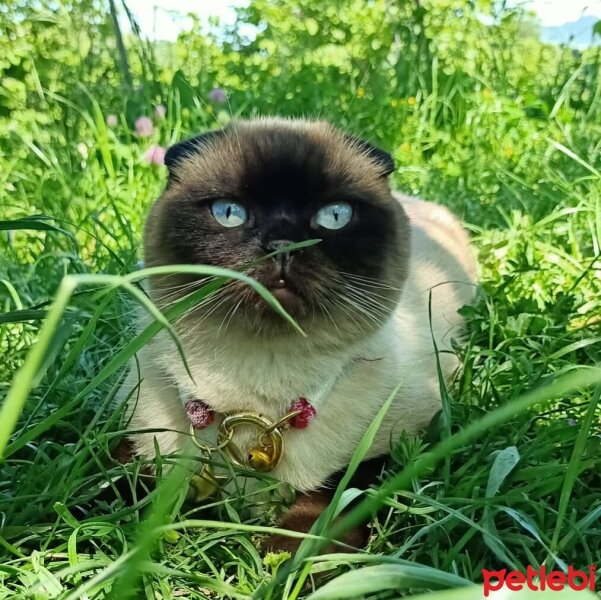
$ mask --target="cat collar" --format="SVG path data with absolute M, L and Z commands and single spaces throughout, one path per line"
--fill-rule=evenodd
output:
M 218 427 L 217 446 L 211 447 L 201 442 L 196 435 L 196 431 L 204 429 L 214 422 L 215 412 L 203 400 L 192 400 L 185 403 L 185 409 L 190 421 L 190 434 L 193 442 L 202 451 L 205 458 L 209 459 L 213 452 L 222 450 L 231 462 L 236 466 L 262 472 L 270 472 L 280 463 L 284 449 L 284 440 L 281 432 L 290 427 L 304 430 L 316 415 L 316 409 L 306 398 L 300 397 L 292 402 L 287 413 L 275 422 L 260 414 L 244 412 L 227 415 Z M 191 484 L 195 491 L 196 500 L 202 500 L 212 495 L 220 486 L 220 478 L 215 476 L 211 467 L 205 462 L 200 473 L 192 478 Z M 234 441 L 235 429 L 241 425 L 254 426 L 258 431 L 256 442 L 244 457 Z

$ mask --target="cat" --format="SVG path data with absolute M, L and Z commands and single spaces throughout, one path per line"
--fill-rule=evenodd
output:
M 302 329 L 303 336 L 245 283 L 233 280 L 174 324 L 186 353 L 189 374 L 170 336 L 164 331 L 138 353 L 139 370 L 132 369 L 126 389 L 136 389 L 130 401 L 130 429 L 154 431 L 130 436 L 136 454 L 152 459 L 157 445 L 162 454 L 180 453 L 190 438 L 189 401 L 209 409 L 215 422 L 198 432 L 200 438 L 214 445 L 219 424 L 226 416 L 248 411 L 277 422 L 301 397 L 311 409 L 303 428 L 289 427 L 283 431 L 284 453 L 271 475 L 300 491 L 296 505 L 281 520 L 284 527 L 306 531 L 330 500 L 333 477 L 346 467 L 368 425 L 397 385 L 401 385 L 358 475 L 365 487 L 379 472 L 379 462 L 403 432 L 414 433 L 424 429 L 441 406 L 437 361 L 447 382 L 458 368 L 458 359 L 450 350 L 450 339 L 461 334 L 463 320 L 457 310 L 474 298 L 477 267 L 465 230 L 446 208 L 391 191 L 388 176 L 395 170 L 391 155 L 324 122 L 299 119 L 262 118 L 237 122 L 172 146 L 164 157 L 169 174 L 166 190 L 150 209 L 144 232 L 145 263 L 149 267 L 178 264 L 212 265 L 242 271 L 266 287 Z M 203 278 L 178 274 L 150 277 L 149 295 L 162 310 L 203 283 Z M 257 431 L 249 427 L 236 430 L 235 442 L 244 456 L 256 441 Z M 294 549 L 295 539 L 274 537 L 269 543 L 273 549 Z M 309 240 L 320 241 L 287 252 L 288 245 Z M 363 536 L 346 538 L 359 545 Z

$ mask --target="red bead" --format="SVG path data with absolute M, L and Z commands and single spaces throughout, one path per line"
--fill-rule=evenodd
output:
M 211 425 L 214 421 L 214 412 L 203 400 L 192 400 L 185 403 L 185 410 L 195 430 L 196 429 L 203 429 Z
M 316 416 L 317 412 L 316 410 L 306 398 L 301 397 L 291 403 L 290 407 L 290 411 L 295 411 L 300 410 L 301 412 L 290 421 L 290 425 L 295 428 L 302 429 L 306 428 L 312 419 Z

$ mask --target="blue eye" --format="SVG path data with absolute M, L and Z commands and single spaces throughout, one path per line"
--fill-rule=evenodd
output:
M 243 224 L 247 221 L 247 210 L 241 205 L 232 201 L 222 200 L 215 200 L 211 206 L 211 211 L 216 221 L 221 225 L 228 228 L 237 227 Z
M 314 220 L 316 224 L 327 229 L 334 230 L 340 229 L 346 226 L 351 220 L 353 213 L 353 208 L 349 203 L 343 202 L 333 203 L 320 208 L 315 215 Z

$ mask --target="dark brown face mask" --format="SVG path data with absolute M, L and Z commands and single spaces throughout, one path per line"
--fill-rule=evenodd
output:
M 396 305 L 406 269 L 409 243 L 406 218 L 399 204 L 392 198 L 386 177 L 394 170 L 391 156 L 369 144 L 346 135 L 326 124 L 297 121 L 252 121 L 236 123 L 226 129 L 204 134 L 171 147 L 165 156 L 170 175 L 167 189 L 150 212 L 145 235 L 146 260 L 149 265 L 180 264 L 203 264 L 243 270 L 268 288 L 290 314 L 305 325 L 353 326 L 356 332 L 372 330 L 386 319 Z M 246 286 L 235 284 L 229 286 L 230 299 L 224 303 L 223 312 L 237 304 L 236 317 L 255 328 L 287 326 Z M 290 244 L 319 239 L 317 244 L 300 249 L 286 250 Z M 257 261 L 271 253 L 284 250 L 278 255 Z M 152 284 L 158 294 L 160 281 Z M 222 318 L 221 310 L 217 310 L 214 318 Z

